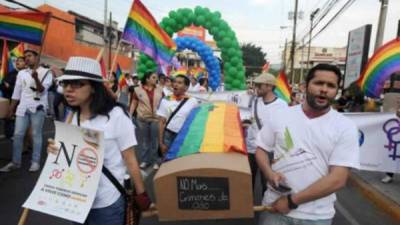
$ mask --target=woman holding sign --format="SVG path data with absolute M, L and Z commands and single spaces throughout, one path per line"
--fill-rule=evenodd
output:
M 125 172 L 127 171 L 134 182 L 137 195 L 135 199 L 140 209 L 145 210 L 149 208 L 150 204 L 150 199 L 145 191 L 138 164 L 135 154 L 133 146 L 137 145 L 134 126 L 124 108 L 116 102 L 104 86 L 99 63 L 95 60 L 83 57 L 71 57 L 68 62 L 64 74 L 58 78 L 60 84 L 64 89 L 64 97 L 73 110 L 74 113 L 67 119 L 71 124 L 94 130 L 99 130 L 104 132 L 104 160 L 103 173 L 101 177 L 94 202 L 86 220 L 84 224 L 93 224 L 100 225 L 105 224 L 120 225 L 124 224 L 125 213 L 125 199 L 117 188 L 118 185 L 111 181 L 113 176 L 120 184 L 123 184 Z M 53 140 L 49 140 L 48 151 L 51 153 L 57 153 L 58 149 Z

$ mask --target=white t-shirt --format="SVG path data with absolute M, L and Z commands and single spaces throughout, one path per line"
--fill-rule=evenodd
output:
M 122 157 L 122 151 L 123 151 L 137 144 L 135 133 L 135 127 L 130 119 L 123 111 L 120 107 L 114 107 L 109 114 L 109 119 L 105 116 L 98 116 L 93 119 L 82 122 L 80 127 L 103 131 L 105 140 L 104 153 L 104 165 L 122 185 L 126 171 L 126 169 L 124 161 Z M 120 197 L 120 193 L 107 177 L 102 173 L 94 202 L 92 208 L 104 208 L 114 203 Z M 72 120 L 71 124 L 77 125 L 77 115 L 75 114 Z
M 177 133 L 179 132 L 185 121 L 192 109 L 198 106 L 198 101 L 194 98 L 189 98 L 186 102 L 179 110 L 174 116 L 166 128 L 171 131 Z M 164 97 L 161 101 L 159 107 L 157 111 L 157 115 L 162 117 L 168 120 L 172 113 L 178 106 L 182 100 L 181 101 L 173 100 L 168 100 L 168 97 Z
M 252 117 L 251 118 L 252 123 L 247 132 L 246 142 L 247 146 L 248 153 L 254 154 L 257 146 L 256 141 L 256 137 L 260 130 L 259 129 L 256 121 L 255 110 L 255 105 L 257 101 L 257 115 L 260 122 L 261 128 L 266 122 L 268 117 L 272 117 L 272 118 L 279 114 L 281 110 L 284 110 L 288 108 L 288 104 L 284 101 L 277 97 L 276 99 L 268 103 L 263 101 L 262 97 L 256 97 L 253 101 L 250 108 Z
M 283 174 L 286 178 L 287 185 L 292 188 L 292 193 L 297 193 L 305 189 L 315 182 L 329 173 L 329 166 L 338 166 L 359 168 L 359 159 L 358 130 L 353 122 L 336 111 L 332 109 L 327 113 L 317 118 L 309 119 L 304 113 L 302 109 L 302 105 L 297 105 L 282 111 L 274 117 L 269 117 L 260 132 L 257 139 L 257 146 L 267 151 L 273 151 L 276 162 L 272 165 L 272 169 Z M 334 208 L 335 194 L 332 194 L 323 198 L 302 204 L 296 209 L 289 212 L 288 216 L 293 218 L 314 220 L 321 219 L 329 219 L 333 218 L 335 212 Z M 276 200 L 279 196 L 269 188 L 264 195 L 263 204 L 269 205 Z
M 191 82 L 188 90 L 190 92 L 198 92 L 200 87 L 199 83 L 197 83 L 193 86 Z
M 34 79 L 32 77 L 32 69 L 26 69 L 19 71 L 17 77 L 14 91 L 13 92 L 12 99 L 20 101 L 17 108 L 16 113 L 17 116 L 24 116 L 26 111 L 28 110 L 35 113 L 38 106 L 43 104 L 44 109 L 48 109 L 48 90 L 52 83 L 53 75 L 51 71 L 40 66 L 37 70 L 39 80 L 43 84 L 44 90 L 41 94 L 31 89 L 31 87 L 36 88 L 36 84 Z M 38 97 L 41 99 L 37 101 L 33 98 Z

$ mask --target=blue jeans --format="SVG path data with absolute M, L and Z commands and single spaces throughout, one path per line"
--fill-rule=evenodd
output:
M 116 202 L 109 206 L 102 208 L 91 209 L 85 222 L 84 221 L 84 225 L 123 225 L 125 220 L 125 200 L 123 196 L 120 196 L 120 197 Z M 80 223 L 74 223 L 72 224 L 77 225 Z
M 144 162 L 150 164 L 156 163 L 158 159 L 158 151 L 159 143 L 158 139 L 159 131 L 159 122 L 157 121 L 146 121 L 139 119 L 136 120 L 138 127 L 138 135 L 137 135 L 139 146 L 140 156 L 141 162 Z
M 258 225 L 331 225 L 332 223 L 332 219 L 314 220 L 308 220 L 292 218 L 281 214 L 275 213 L 266 212 L 262 212 L 260 215 L 259 221 Z
M 24 141 L 24 137 L 30 124 L 32 129 L 33 145 L 32 162 L 40 163 L 41 153 L 42 149 L 43 135 L 43 126 L 45 118 L 46 113 L 42 110 L 38 110 L 34 113 L 28 110 L 27 110 L 24 116 L 16 116 L 15 127 L 13 145 L 13 154 L 12 161 L 17 165 L 21 165 L 21 157 Z
M 167 130 L 165 130 L 163 138 L 163 143 L 169 148 L 171 146 L 177 135 L 176 133 L 171 132 Z

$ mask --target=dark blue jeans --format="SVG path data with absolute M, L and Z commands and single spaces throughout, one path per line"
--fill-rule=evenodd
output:
M 120 197 L 116 202 L 109 206 L 104 208 L 101 208 L 91 209 L 85 222 L 84 225 L 124 225 L 125 213 L 125 200 L 123 196 L 120 196 Z M 79 225 L 79 223 L 72 223 L 75 225 Z

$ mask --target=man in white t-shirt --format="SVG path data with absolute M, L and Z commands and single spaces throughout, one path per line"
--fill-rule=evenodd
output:
M 12 117 L 15 112 L 16 118 L 13 145 L 13 154 L 12 161 L 0 169 L 0 172 L 8 172 L 21 167 L 21 157 L 25 134 L 30 125 L 32 129 L 33 141 L 33 150 L 31 164 L 29 171 L 34 172 L 40 170 L 40 163 L 42 147 L 43 131 L 43 126 L 48 106 L 48 90 L 52 83 L 53 77 L 51 70 L 38 66 L 39 57 L 38 53 L 32 50 L 25 50 L 24 55 L 28 68 L 20 71 L 18 73 L 9 113 L 9 117 Z
M 174 80 L 173 85 L 173 95 L 165 96 L 161 101 L 158 109 L 157 114 L 160 118 L 159 138 L 161 151 L 165 153 L 174 140 L 192 109 L 198 106 L 198 101 L 194 98 L 187 96 L 186 93 L 190 84 L 190 79 L 183 75 L 177 75 Z
M 276 85 L 276 78 L 271 74 L 267 73 L 263 73 L 256 77 L 254 81 L 257 97 L 253 98 L 250 108 L 252 117 L 251 118 L 251 124 L 247 130 L 246 141 L 250 166 L 252 174 L 252 182 L 254 187 L 256 175 L 258 170 L 258 167 L 255 158 L 256 146 L 256 138 L 263 125 L 267 122 L 267 118 L 272 117 L 280 113 L 281 110 L 288 108 L 288 104 L 284 101 L 280 99 L 274 94 L 274 90 Z M 261 178 L 262 189 L 262 193 L 264 193 L 266 189 L 266 181 L 262 175 Z M 270 158 L 272 155 L 270 153 Z
M 278 224 L 331 224 L 335 213 L 334 206 L 335 198 L 335 192 L 344 187 L 349 173 L 349 168 L 359 168 L 359 157 L 358 132 L 354 123 L 330 107 L 337 93 L 342 72 L 335 66 L 326 64 L 319 64 L 311 69 L 306 78 L 306 98 L 304 103 L 284 110 L 272 118 L 268 118 L 257 138 L 257 144 L 256 159 L 261 171 L 269 181 L 268 189 L 264 195 L 263 204 L 272 206 L 275 213 L 266 212 L 261 214 L 259 223 L 271 225 Z M 274 159 L 271 167 L 267 152 L 274 152 Z

